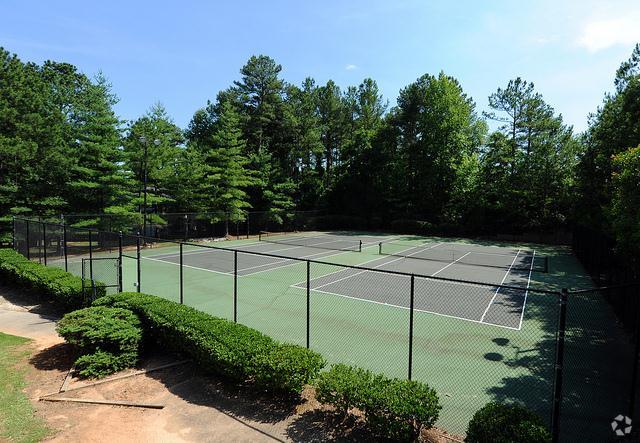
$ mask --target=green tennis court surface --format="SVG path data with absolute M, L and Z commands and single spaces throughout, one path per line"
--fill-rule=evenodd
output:
M 463 433 L 472 414 L 490 400 L 508 400 L 522 402 L 548 419 L 550 415 L 558 313 L 558 297 L 539 290 L 573 286 L 567 278 L 575 278 L 575 260 L 562 250 L 546 247 L 536 250 L 529 245 L 495 245 L 431 238 L 421 238 L 351 233 L 310 233 L 302 236 L 273 236 L 267 241 L 254 240 L 214 242 L 206 244 L 232 250 L 183 245 L 184 304 L 233 321 L 234 311 L 234 261 L 237 254 L 237 321 L 280 340 L 305 346 L 307 322 L 307 260 L 321 261 L 309 263 L 310 302 L 309 325 L 310 347 L 322 353 L 331 364 L 339 362 L 356 365 L 395 377 L 406 378 L 408 374 L 411 277 L 384 271 L 414 274 L 414 298 L 412 378 L 427 383 L 438 391 L 443 407 L 438 425 L 452 433 Z M 140 291 L 179 301 L 180 291 L 180 257 L 178 244 L 158 241 L 141 250 Z M 123 291 L 137 291 L 137 264 L 134 251 L 126 250 L 123 259 Z M 541 257 L 550 257 L 548 273 L 540 272 Z M 94 256 L 117 256 L 117 251 L 99 253 Z M 437 280 L 430 276 L 473 282 Z M 340 265 L 357 265 L 368 269 L 346 268 Z M 361 252 L 349 248 L 361 242 Z M 348 250 L 324 249 L 333 246 Z

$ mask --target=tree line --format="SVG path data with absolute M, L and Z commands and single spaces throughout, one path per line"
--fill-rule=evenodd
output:
M 614 92 L 605 96 L 602 106 L 590 116 L 588 131 L 577 135 L 529 81 L 516 77 L 489 96 L 489 112 L 480 113 L 458 80 L 444 73 L 424 75 L 400 90 L 393 106 L 382 96 L 374 79 L 366 78 L 358 85 L 342 89 L 331 80 L 322 85 L 309 77 L 297 86 L 282 79 L 282 67 L 269 56 L 252 56 L 240 70 L 239 78 L 196 111 L 186 128 L 177 127 L 162 104 L 155 104 L 135 121 L 122 121 L 112 109 L 118 100 L 102 73 L 90 79 L 71 64 L 51 61 L 41 64 L 27 63 L 0 47 L 0 215 L 6 223 L 13 215 L 47 215 L 70 213 L 140 214 L 143 203 L 145 174 L 147 183 L 147 203 L 152 213 L 224 211 L 241 220 L 247 211 L 265 211 L 274 220 L 286 219 L 293 210 L 326 209 L 329 213 L 380 220 L 383 225 L 393 220 L 419 220 L 434 226 L 464 226 L 487 232 L 549 229 L 584 222 L 640 242 L 638 188 L 638 148 L 640 141 L 640 49 L 638 45 L 616 73 Z

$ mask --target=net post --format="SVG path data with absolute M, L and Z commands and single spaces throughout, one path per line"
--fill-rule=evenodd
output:
M 69 272 L 68 271 L 68 258 L 67 237 L 67 226 L 63 218 L 63 247 L 64 257 L 65 271 Z
M 359 240 L 359 245 L 358 252 L 362 252 L 362 240 Z
M 179 244 L 179 280 L 180 290 L 179 288 L 180 294 L 180 304 L 184 304 L 184 287 L 183 264 L 183 244 L 181 241 Z
M 140 293 L 141 291 L 141 237 L 140 232 L 137 233 L 136 242 L 136 251 L 137 273 L 137 292 Z
M 30 229 L 29 220 L 25 218 L 26 228 L 26 243 L 27 259 L 29 260 L 31 259 L 30 246 Z
M 379 242 L 378 247 L 378 252 L 380 256 L 382 253 L 382 242 Z
M 93 256 L 92 237 L 92 233 L 91 229 L 88 230 L 89 236 L 89 255 L 90 279 L 93 280 Z
M 123 235 L 122 231 L 119 231 L 118 236 L 118 292 L 123 292 L 123 277 L 122 272 L 123 268 L 122 264 L 123 254 Z
M 414 322 L 414 311 L 415 277 L 413 273 L 410 278 L 410 298 L 409 337 L 408 374 L 408 380 L 412 380 L 413 348 Z
M 234 249 L 234 269 L 233 292 L 233 309 L 234 323 L 237 323 L 237 294 L 238 272 L 238 251 Z
M 259 232 L 258 236 L 258 240 L 261 241 L 262 241 L 262 232 Z
M 46 223 L 42 222 L 42 237 L 44 252 L 44 265 L 47 266 L 47 251 L 46 232 Z
M 308 259 L 306 262 L 306 348 L 309 349 L 310 347 L 310 279 L 311 281 L 310 274 L 310 262 Z
M 560 412 L 562 400 L 563 368 L 566 321 L 566 315 L 568 295 L 568 290 L 563 287 L 560 297 L 560 307 L 556 354 L 555 364 L 554 385 L 551 426 L 552 434 L 552 442 L 557 443 L 559 440 L 559 426 Z
M 544 256 L 544 273 L 548 273 L 549 271 L 549 258 L 548 256 Z

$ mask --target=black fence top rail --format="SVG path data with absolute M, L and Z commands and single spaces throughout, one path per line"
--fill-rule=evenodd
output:
M 74 230 L 84 232 L 104 233 L 114 235 L 120 235 L 124 237 L 145 239 L 150 242 L 171 243 L 177 245 L 181 244 L 195 247 L 232 252 L 237 252 L 243 254 L 260 256 L 295 261 L 302 263 L 308 262 L 313 264 L 329 266 L 394 275 L 410 278 L 412 276 L 434 280 L 472 286 L 493 287 L 500 287 L 509 290 L 525 291 L 532 292 L 557 295 L 560 291 L 556 290 L 529 288 L 505 285 L 500 285 L 482 282 L 433 276 L 389 270 L 369 268 L 364 266 L 339 264 L 318 260 L 305 259 L 269 253 L 238 250 L 233 248 L 205 245 L 189 242 L 182 242 L 171 240 L 160 240 L 153 237 L 147 237 L 140 235 L 135 236 L 126 234 L 99 231 L 87 228 L 74 228 L 66 226 L 67 230 Z M 54 226 L 65 227 L 66 225 L 16 218 L 16 220 L 38 223 L 45 223 Z

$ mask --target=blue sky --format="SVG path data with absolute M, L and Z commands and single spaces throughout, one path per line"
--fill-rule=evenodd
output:
M 537 91 L 578 131 L 586 129 L 587 115 L 598 107 L 606 91 L 612 90 L 614 72 L 640 39 L 640 2 L 636 1 L 368 1 L 281 1 L 206 2 L 118 1 L 103 2 L 3 0 L 0 45 L 27 61 L 42 62 L 48 59 L 73 63 L 89 76 L 101 71 L 109 78 L 120 101 L 115 109 L 122 118 L 133 119 L 144 113 L 154 102 L 161 101 L 179 126 L 185 127 L 196 110 L 239 77 L 239 69 L 252 54 L 268 54 L 283 66 L 283 79 L 298 85 L 308 75 L 323 83 L 332 78 L 342 87 L 359 84 L 364 77 L 373 77 L 392 106 L 400 89 L 424 73 L 444 72 L 457 78 L 481 111 L 486 109 L 488 95 L 517 75 L 535 83 Z

